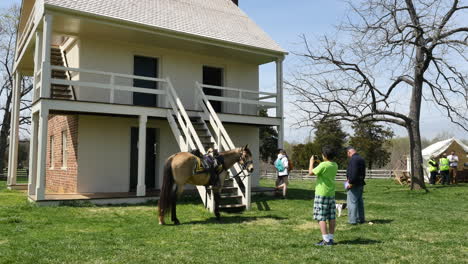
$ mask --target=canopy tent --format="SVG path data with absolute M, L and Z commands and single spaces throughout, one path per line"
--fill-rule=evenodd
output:
M 445 153 L 450 156 L 450 152 L 454 151 L 459 158 L 458 169 L 460 171 L 464 170 L 464 166 L 468 161 L 468 146 L 466 145 L 458 139 L 454 138 L 449 139 L 437 142 L 425 148 L 422 152 L 423 157 L 424 161 L 423 165 L 425 169 L 425 177 L 427 181 L 429 177 L 429 172 L 427 166 L 427 162 L 431 156 L 434 156 L 437 160 Z

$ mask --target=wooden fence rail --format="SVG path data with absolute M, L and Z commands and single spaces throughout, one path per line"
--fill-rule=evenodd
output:
M 366 170 L 366 179 L 391 179 L 395 177 L 396 170 Z M 289 175 L 289 179 L 296 179 L 300 180 L 315 179 L 317 176 L 308 176 L 308 170 L 292 170 Z M 276 179 L 277 175 L 276 171 L 267 170 L 263 170 L 260 174 L 260 178 L 267 179 Z M 336 175 L 336 180 L 340 180 L 344 181 L 346 178 L 346 170 L 338 170 L 337 177 Z

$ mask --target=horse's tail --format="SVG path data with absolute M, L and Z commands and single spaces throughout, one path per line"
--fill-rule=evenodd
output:
M 165 164 L 164 169 L 163 183 L 162 185 L 159 202 L 158 204 L 159 214 L 160 217 L 165 215 L 170 211 L 169 209 L 171 206 L 173 201 L 172 200 L 171 192 L 172 192 L 174 181 L 172 170 L 172 164 L 173 156 L 169 157 Z

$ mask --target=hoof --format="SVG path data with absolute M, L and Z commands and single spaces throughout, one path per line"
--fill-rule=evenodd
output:
M 180 225 L 179 219 L 178 221 L 177 218 L 174 222 L 174 225 Z
M 165 223 L 163 222 L 159 222 L 159 225 L 165 225 Z

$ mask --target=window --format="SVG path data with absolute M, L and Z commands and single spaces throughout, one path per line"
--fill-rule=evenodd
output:
M 50 161 L 50 168 L 53 169 L 55 164 L 54 151 L 54 136 L 50 136 L 50 145 L 49 149 Z
M 66 131 L 63 131 L 62 134 L 62 169 L 66 169 L 67 167 L 67 135 Z

